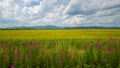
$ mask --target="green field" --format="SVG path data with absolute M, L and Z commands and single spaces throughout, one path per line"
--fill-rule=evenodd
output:
M 109 38 L 107 37 L 111 36 L 115 38 L 120 38 L 120 29 L 83 29 L 79 30 L 0 30 L 0 39 L 73 39 L 88 38 L 100 38 L 98 37 L 103 38 Z
M 120 29 L 82 29 L 80 30 L 0 30 L 0 68 L 120 68 Z

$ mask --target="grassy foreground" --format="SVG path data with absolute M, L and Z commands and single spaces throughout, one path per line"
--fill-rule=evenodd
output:
M 25 30 L 0 30 L 0 68 L 120 68 L 120 38 L 119 40 L 120 35 L 120 31 L 118 30 L 62 30 L 27 30 L 29 31 Z

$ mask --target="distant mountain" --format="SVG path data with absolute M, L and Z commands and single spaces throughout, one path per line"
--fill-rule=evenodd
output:
M 51 25 L 48 25 L 44 26 L 34 26 L 29 28 L 38 29 L 55 29 L 62 28 L 57 26 Z
M 120 29 L 120 27 L 110 27 L 96 26 L 84 26 L 70 27 L 62 27 L 51 25 L 47 25 L 45 26 L 34 26 L 28 27 L 28 26 L 14 27 L 4 28 L 0 28 L 1 29 L 19 29 L 17 30 L 22 29 Z
M 78 26 L 76 27 L 64 27 L 67 29 L 119 29 L 120 27 L 110 27 L 98 26 Z
M 57 26 L 51 25 L 48 25 L 44 26 L 32 26 L 30 27 L 26 26 L 14 27 L 2 28 L 0 28 L 1 29 L 60 29 L 62 28 Z

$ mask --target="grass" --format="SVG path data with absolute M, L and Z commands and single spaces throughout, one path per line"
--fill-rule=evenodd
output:
M 120 38 L 119 40 L 120 34 L 118 33 L 120 33 L 119 29 L 114 30 L 114 29 L 109 30 L 105 29 L 101 30 L 102 29 L 95 30 L 91 29 L 93 30 L 0 30 L 0 68 L 120 68 Z

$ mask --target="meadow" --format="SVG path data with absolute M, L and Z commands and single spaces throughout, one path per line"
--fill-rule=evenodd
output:
M 120 29 L 82 29 L 80 30 L 0 30 L 0 68 L 120 68 Z

